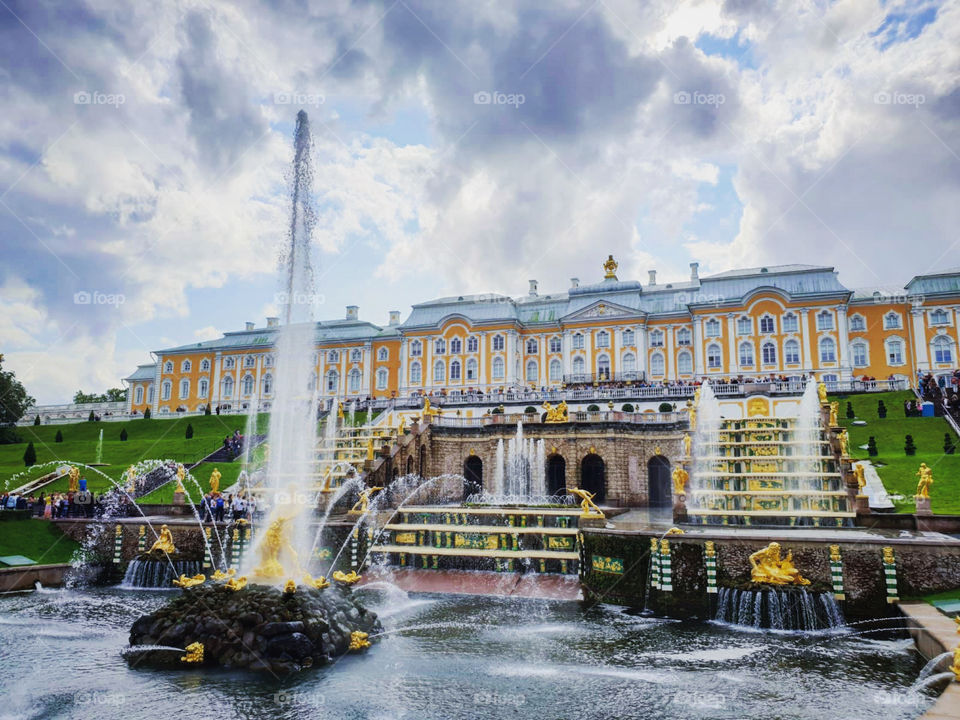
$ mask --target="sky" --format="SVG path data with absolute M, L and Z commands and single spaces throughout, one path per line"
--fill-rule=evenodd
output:
M 0 353 L 39 403 L 68 402 L 77 389 L 100 393 L 151 359 L 150 351 L 212 338 L 277 313 L 278 263 L 287 224 L 292 136 L 297 110 L 307 110 L 314 133 L 314 187 L 318 218 L 314 244 L 319 318 L 341 319 L 346 305 L 359 305 L 361 319 L 385 325 L 390 312 L 442 295 L 490 292 L 524 295 L 530 278 L 539 280 L 541 293 L 564 291 L 571 277 L 597 282 L 607 253 L 618 258 L 620 279 L 684 280 L 695 260 L 703 273 L 792 262 L 835 266 L 847 287 L 904 285 L 914 275 L 960 266 L 960 3 L 915 1 L 703 0 L 694 2 L 526 0 L 274 0 L 127 2 L 120 0 L 0 0 Z

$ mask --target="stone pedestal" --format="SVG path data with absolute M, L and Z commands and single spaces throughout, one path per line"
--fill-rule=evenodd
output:
M 185 493 L 181 492 L 174 492 L 173 497 L 173 505 L 184 505 L 185 501 Z
M 855 514 L 862 515 L 870 514 L 869 499 L 867 495 L 857 495 L 855 499 Z
M 673 518 L 675 523 L 683 523 L 687 522 L 688 518 L 685 500 L 685 495 L 682 494 L 678 496 L 676 501 L 673 506 Z
M 931 499 L 928 497 L 915 496 L 916 510 L 916 515 L 921 516 L 921 515 L 926 516 L 932 515 L 931 506 Z
M 596 515 L 585 516 L 581 515 L 579 519 L 578 527 L 583 528 L 589 527 L 596 528 L 603 528 L 606 524 L 606 518 L 602 516 Z

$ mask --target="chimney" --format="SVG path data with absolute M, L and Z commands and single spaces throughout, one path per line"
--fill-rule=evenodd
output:
M 574 277 L 570 279 L 571 284 L 571 288 L 578 288 L 580 283 L 579 278 Z
M 538 283 L 537 280 L 529 280 L 529 296 L 537 296 Z
M 346 311 L 345 320 L 357 320 L 359 307 L 354 305 L 350 305 L 346 307 Z
M 270 328 L 279 326 L 279 317 L 267 317 L 267 327 Z
M 656 285 L 656 270 L 649 270 L 648 272 L 649 276 L 649 280 L 648 284 L 651 285 Z
M 391 326 L 400 325 L 400 311 L 395 311 L 389 311 L 389 325 Z
M 691 281 L 697 281 L 699 278 L 698 274 L 699 262 L 690 262 L 690 277 Z
M 253 331 L 255 326 L 253 322 L 246 322 L 245 325 L 245 330 L 248 331 Z

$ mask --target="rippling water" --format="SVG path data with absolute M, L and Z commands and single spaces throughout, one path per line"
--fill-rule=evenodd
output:
M 0 717 L 186 720 L 190 718 L 470 718 L 817 718 L 907 718 L 919 716 L 932 699 L 909 688 L 923 663 L 908 641 L 840 633 L 807 636 L 738 631 L 722 626 L 640 618 L 607 605 L 585 610 L 578 603 L 455 596 L 405 597 L 397 592 L 363 591 L 372 608 L 384 611 L 385 634 L 366 654 L 347 656 L 333 665 L 280 681 L 230 672 L 161 672 L 128 666 L 121 656 L 132 621 L 170 600 L 168 593 L 109 590 L 45 592 L 0 596 Z

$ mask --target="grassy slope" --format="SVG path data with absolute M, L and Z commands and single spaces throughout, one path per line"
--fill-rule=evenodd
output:
M 960 514 L 960 454 L 946 455 L 943 451 L 944 434 L 953 432 L 943 418 L 906 418 L 903 409 L 903 402 L 915 396 L 909 391 L 885 393 L 875 393 L 845 396 L 832 396 L 830 400 L 840 400 L 840 423 L 849 428 L 851 456 L 857 459 L 869 459 L 876 464 L 884 464 L 876 469 L 889 493 L 905 495 L 905 500 L 895 503 L 899 512 L 914 512 L 913 498 L 917 483 L 916 473 L 920 463 L 924 462 L 933 469 L 932 511 L 936 514 Z M 856 417 L 867 422 L 866 426 L 852 426 L 846 415 L 846 402 L 851 401 Z M 874 458 L 869 458 L 866 450 L 859 447 L 867 444 L 870 435 L 875 436 L 879 455 Z M 904 452 L 905 437 L 911 433 L 918 451 L 915 456 L 907 456 Z M 877 415 L 878 402 L 881 398 L 887 407 L 887 418 L 880 420 Z M 954 436 L 955 442 L 960 446 L 960 440 Z
M 38 519 L 24 519 L 20 520 L 0 521 L 0 555 L 22 555 L 36 561 L 39 564 L 69 563 L 73 552 L 80 546 L 75 541 L 64 535 L 54 523 Z
M 221 493 L 235 483 L 242 468 L 242 462 L 238 460 L 231 463 L 203 463 L 190 472 L 196 478 L 205 493 L 209 488 L 209 478 L 215 466 L 221 474 L 220 487 Z M 168 504 L 173 502 L 173 494 L 176 488 L 176 481 L 164 485 L 138 500 L 138 504 Z M 190 500 L 195 503 L 202 495 L 192 483 L 185 481 L 185 489 Z
M 100 429 L 104 433 L 102 461 L 110 465 L 101 470 L 114 479 L 121 478 L 130 464 L 147 459 L 171 459 L 183 462 L 193 462 L 214 451 L 222 444 L 223 437 L 237 429 L 244 433 L 245 416 L 211 416 L 165 419 L 138 419 L 122 422 L 84 422 L 62 425 L 34 426 L 21 427 L 16 430 L 24 442 L 8 445 L 0 445 L 0 480 L 4 483 L 14 474 L 25 470 L 22 458 L 28 442 L 33 441 L 37 456 L 37 465 L 53 460 L 91 463 L 95 461 L 96 450 Z M 98 491 L 109 485 L 109 481 L 91 472 L 87 473 L 88 487 Z M 67 484 L 65 479 L 44 490 L 66 490 Z M 194 435 L 190 440 L 185 439 L 185 431 L 188 423 L 193 425 Z M 127 441 L 120 441 L 119 436 L 124 427 L 129 435 Z M 257 422 L 262 427 L 266 427 L 267 415 L 261 415 Z M 58 430 L 62 432 L 63 442 L 57 443 L 53 440 Z M 33 476 L 49 472 L 48 468 L 31 472 Z M 16 484 L 22 484 L 26 479 L 19 479 Z

